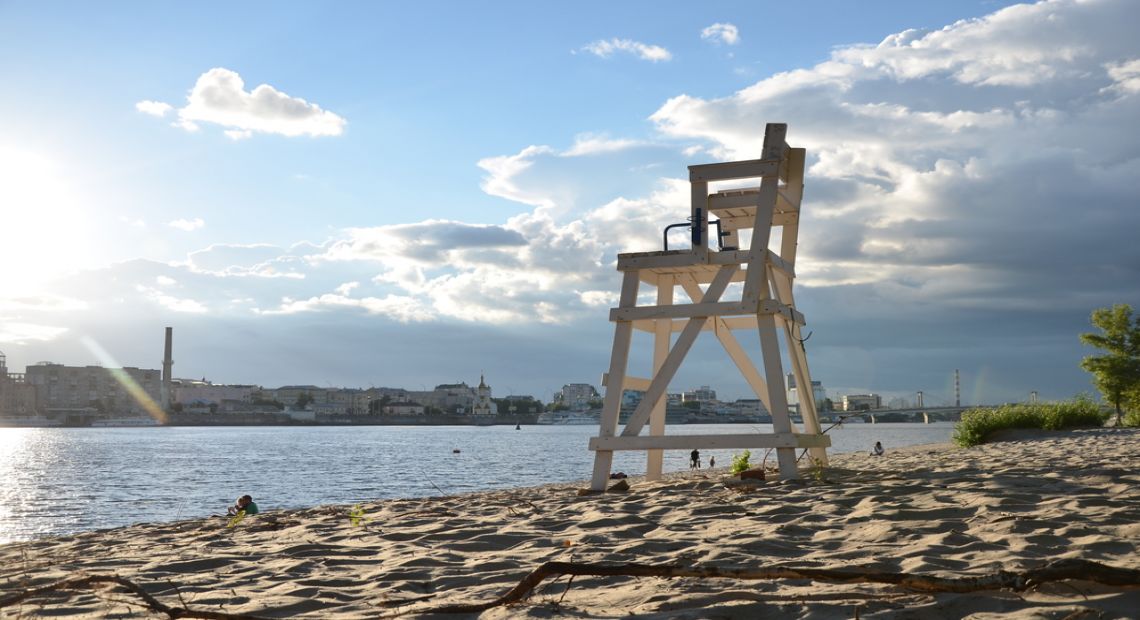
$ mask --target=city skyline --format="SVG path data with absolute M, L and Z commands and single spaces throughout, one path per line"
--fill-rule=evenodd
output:
M 422 382 L 412 385 L 380 385 L 371 383 L 367 386 L 346 384 L 334 385 L 330 383 L 323 386 L 308 382 L 292 384 L 255 384 L 228 382 L 223 379 L 205 377 L 187 377 L 171 376 L 174 384 L 203 384 L 221 387 L 248 387 L 272 391 L 286 389 L 312 388 L 316 391 L 343 391 L 402 390 L 410 393 L 425 392 L 455 385 L 468 386 L 468 379 L 460 378 L 453 381 L 435 382 Z M 561 400 L 563 394 L 568 388 L 575 389 L 587 386 L 593 391 L 594 398 L 600 402 L 605 393 L 605 386 L 570 381 L 544 394 L 509 392 L 498 398 L 503 399 L 511 397 L 532 397 L 540 402 L 551 403 Z M 720 402 L 733 402 L 741 400 L 756 400 L 752 394 L 722 398 L 717 393 L 717 385 L 693 385 L 669 390 L 668 397 L 710 392 L 713 396 L 708 399 Z M 126 370 L 161 375 L 161 369 L 139 366 L 109 366 L 97 363 L 84 366 L 79 366 L 53 361 L 42 361 L 32 366 L 61 366 L 73 369 L 84 368 L 97 368 L 111 370 Z M 876 390 L 838 392 L 829 389 L 818 380 L 812 380 L 813 389 L 824 398 L 840 401 L 844 396 L 867 395 L 881 396 Z M 933 398 L 929 406 L 949 406 L 958 401 L 960 395 L 956 390 L 943 398 L 939 393 L 930 394 Z M 891 398 L 894 404 L 905 408 L 917 404 L 918 394 L 926 393 L 920 390 L 909 395 L 917 400 L 907 400 L 907 395 L 894 394 Z M 794 395 L 794 377 L 788 372 L 785 383 L 785 391 Z M 1025 399 L 1035 401 L 1037 391 L 1032 391 Z M 5 369 L 10 373 L 26 374 L 9 366 Z M 479 386 L 485 382 L 485 373 L 480 372 Z M 641 393 L 637 390 L 625 389 L 626 393 Z M 0 350 L 0 363 L 7 358 Z M 789 403 L 795 404 L 796 398 L 790 397 Z M 493 391 L 494 382 L 489 382 L 489 386 Z M 979 405 L 993 403 L 965 403 Z M 180 398 L 171 401 L 183 402 Z M 416 390 L 414 385 L 419 385 L 420 389 Z
M 13 94 L 0 101 L 0 243 L 7 265 L 0 276 L 0 346 L 13 370 L 42 362 L 160 367 L 162 326 L 175 326 L 174 375 L 255 384 L 422 385 L 422 377 L 497 376 L 504 393 L 547 395 L 568 381 L 599 385 L 614 331 L 607 314 L 617 298 L 616 253 L 660 249 L 662 229 L 687 217 L 686 165 L 756 157 L 765 122 L 789 123 L 788 143 L 808 149 L 796 292 L 812 373 L 829 391 L 949 399 L 959 369 L 964 404 L 1063 398 L 1092 390 L 1078 339 L 1093 309 L 1121 302 L 1140 308 L 1136 140 L 1127 129 L 1140 118 L 1140 47 L 1129 27 L 1140 15 L 1135 2 L 1056 2 L 860 3 L 822 1 L 786 6 L 731 1 L 710 6 L 584 3 L 569 6 L 417 4 L 203 4 L 188 12 L 166 5 L 8 3 L 0 6 L 0 56 L 0 76 Z M 674 387 L 712 385 L 731 399 L 752 397 L 715 342 L 698 342 Z

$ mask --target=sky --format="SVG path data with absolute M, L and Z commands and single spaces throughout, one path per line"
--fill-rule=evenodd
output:
M 831 397 L 868 391 L 906 400 L 922 389 L 927 405 L 953 403 L 954 371 L 959 370 L 963 405 L 1066 398 L 1093 389 L 1078 360 L 1092 352 L 1078 341 L 1093 309 L 1123 302 L 1140 308 L 1140 38 L 1140 4 L 1129 0 L 908 2 L 380 2 L 106 3 L 0 1 L 0 347 L 12 372 L 43 361 L 75 365 L 103 363 L 160 369 L 164 326 L 174 327 L 174 375 L 219 383 L 424 388 L 485 377 L 497 395 L 530 394 L 547 401 L 565 383 L 598 383 L 608 365 L 619 280 L 616 254 L 660 249 L 661 229 L 688 217 L 687 165 L 758 157 L 765 123 L 788 123 L 788 144 L 807 148 L 806 184 L 797 260 L 796 301 L 807 320 L 809 366 Z M 723 399 L 754 397 L 715 341 L 700 340 L 669 390 L 711 385 Z M 649 341 L 636 341 L 631 373 L 648 364 Z

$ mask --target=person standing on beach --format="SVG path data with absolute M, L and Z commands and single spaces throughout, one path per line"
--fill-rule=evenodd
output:
M 258 514 L 258 507 L 253 501 L 251 496 L 247 494 L 238 498 L 233 506 L 229 507 L 227 511 L 229 515 L 236 515 L 243 511 L 247 516 L 250 515 Z
M 710 456 L 709 467 L 711 468 L 715 468 L 715 456 Z
M 690 468 L 700 468 L 700 455 L 699 450 L 695 449 L 690 452 Z
M 879 441 L 876 441 L 874 446 L 870 453 L 873 456 L 882 456 L 885 452 L 883 447 Z

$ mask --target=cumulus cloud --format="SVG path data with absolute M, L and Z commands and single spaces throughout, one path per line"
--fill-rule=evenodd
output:
M 381 298 L 371 297 L 353 298 L 339 292 L 316 296 L 301 300 L 285 298 L 279 307 L 271 309 L 253 309 L 256 314 L 265 316 L 298 314 L 327 311 L 347 310 L 359 310 L 372 315 L 381 315 L 401 323 L 407 323 L 431 321 L 437 318 L 431 309 L 412 297 L 391 295 Z
M 0 324 L 0 342 L 18 344 L 22 344 L 34 341 L 50 341 L 67 332 L 68 328 L 25 322 L 5 321 Z
M 198 301 L 193 299 L 176 297 L 151 287 L 140 285 L 135 288 L 143 297 L 171 311 L 182 313 L 204 313 L 209 310 L 205 305 Z
M 701 30 L 701 39 L 709 40 L 729 45 L 736 45 L 739 41 L 739 33 L 737 27 L 730 23 L 715 23 Z
M 189 254 L 185 264 L 192 272 L 222 277 L 248 277 L 304 279 L 307 256 L 315 252 L 315 248 L 305 243 L 301 243 L 288 248 L 267 244 L 214 244 Z
M 163 117 L 174 109 L 169 103 L 147 100 L 136 102 L 135 106 L 137 111 L 150 115 L 158 117 Z
M 582 47 L 580 51 L 591 53 L 602 58 L 607 58 L 618 52 L 632 54 L 640 59 L 655 62 L 670 61 L 673 55 L 665 48 L 660 46 L 647 44 L 633 40 L 613 38 L 608 40 L 598 40 Z
M 561 154 L 564 156 L 571 157 L 621 151 L 636 147 L 645 143 L 641 141 L 630 139 L 613 139 L 603 135 L 585 134 L 577 136 L 573 145 Z
M 286 94 L 267 84 L 260 84 L 247 92 L 243 78 L 236 72 L 223 68 L 214 68 L 200 75 L 188 96 L 186 105 L 178 109 L 176 125 L 188 131 L 198 131 L 202 122 L 224 127 L 224 135 L 234 140 L 247 139 L 255 133 L 277 134 L 290 137 L 303 136 L 337 136 L 342 134 L 347 123 L 345 119 L 304 99 Z M 157 116 L 164 116 L 175 108 L 169 104 L 150 100 L 137 102 L 136 107 L 139 111 Z
M 1140 58 L 1107 63 L 1105 67 L 1109 76 L 1114 82 L 1108 89 L 1113 90 L 1126 94 L 1140 92 Z
M 189 232 L 202 228 L 205 224 L 204 220 L 201 218 L 188 219 L 180 218 L 167 223 L 167 225 L 173 228 Z
M 16 316 L 22 313 L 54 313 L 85 310 L 89 305 L 83 300 L 62 295 L 44 294 L 45 295 L 0 297 L 0 312 L 9 312 Z M 11 318 L 0 315 L 0 320 Z
M 1132 137 L 1116 130 L 1140 121 L 1140 105 L 1129 94 L 1137 82 L 1137 44 L 1121 24 L 1135 22 L 1140 12 L 1133 3 L 1056 1 L 1010 7 L 983 18 L 959 22 L 937 31 L 905 31 L 876 44 L 838 48 L 828 60 L 810 68 L 777 74 L 720 100 L 681 95 L 666 102 L 651 118 L 668 136 L 711 143 L 713 151 L 731 159 L 757 157 L 765 121 L 789 122 L 789 143 L 809 147 L 810 167 L 798 272 L 801 282 L 813 287 L 866 286 L 887 307 L 938 302 L 966 308 L 1034 310 L 1048 296 L 1053 307 L 1081 308 L 1117 289 L 1121 277 L 1140 278 L 1140 253 L 1122 231 L 1140 227 L 1140 216 L 1130 207 L 1131 179 L 1140 169 Z

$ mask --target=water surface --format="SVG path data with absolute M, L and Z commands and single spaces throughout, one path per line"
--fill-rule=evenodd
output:
M 589 437 L 597 435 L 597 426 L 452 427 L 322 426 L 318 427 L 159 427 L 137 428 L 0 428 L 0 542 L 133 524 L 222 514 L 238 494 L 251 493 L 263 511 L 327 504 L 349 504 L 376 499 L 429 496 L 589 479 L 594 455 L 586 448 Z M 847 424 L 831 431 L 834 453 L 866 451 L 878 439 L 886 448 L 949 441 L 953 425 L 949 423 L 928 424 Z M 698 434 L 771 432 L 771 425 L 681 425 L 668 427 L 668 434 Z M 645 473 L 644 453 L 617 452 L 613 469 L 633 475 Z M 688 451 L 666 451 L 665 469 L 672 471 L 688 468 Z M 719 466 L 731 463 L 732 450 L 701 451 L 705 462 L 714 455 Z

